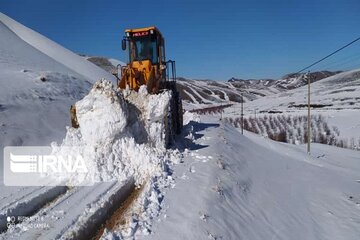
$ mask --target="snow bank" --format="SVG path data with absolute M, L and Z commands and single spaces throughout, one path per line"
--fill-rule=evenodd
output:
M 139 128 L 143 127 L 144 128 L 147 141 L 155 148 L 163 148 L 165 144 L 165 125 L 164 121 L 166 118 L 165 114 L 167 114 L 169 106 L 171 95 L 171 91 L 165 91 L 160 94 L 148 94 L 145 86 L 141 86 L 138 92 L 132 91 L 128 89 L 121 92 L 129 103 L 129 108 L 133 116 L 129 117 L 131 122 L 133 122 L 130 130 L 133 134 L 133 136 L 138 136 L 144 135 L 144 131 L 141 132 Z M 141 125 L 136 124 L 140 121 L 134 122 L 134 118 L 140 118 Z M 142 141 L 145 139 L 138 139 L 138 141 Z
M 75 104 L 76 106 L 77 116 L 80 127 L 78 129 L 70 128 L 67 130 L 67 134 L 61 146 L 53 145 L 54 151 L 60 152 L 67 151 L 77 151 L 86 161 L 86 167 L 91 171 L 85 176 L 78 175 L 76 179 L 71 179 L 70 184 L 74 184 L 85 179 L 97 182 L 118 180 L 121 181 L 134 177 L 136 184 L 143 184 L 150 176 L 158 176 L 162 174 L 164 156 L 165 152 L 164 124 L 163 120 L 167 112 L 170 98 L 170 93 L 166 91 L 157 95 L 149 95 L 144 88 L 140 89 L 139 93 L 129 90 L 116 90 L 110 81 L 103 79 L 95 83 L 89 94 Z
M 53 144 L 54 152 L 78 151 L 83 157 L 89 170 L 88 174 L 77 174 L 76 179 L 70 178 L 66 184 L 72 185 L 84 181 L 92 181 L 96 184 L 100 182 L 110 182 L 115 181 L 124 182 L 134 178 L 135 185 L 143 186 L 143 190 L 135 206 L 136 214 L 128 216 L 129 221 L 125 228 L 115 234 L 122 236 L 132 236 L 136 234 L 146 234 L 150 232 L 151 220 L 159 213 L 163 196 L 160 190 L 172 185 L 173 181 L 168 171 L 170 162 L 177 162 L 180 155 L 179 150 L 165 150 L 164 124 L 171 96 L 170 92 L 166 91 L 156 95 L 148 94 L 145 87 L 141 87 L 138 93 L 129 89 L 121 90 L 115 89 L 110 81 L 103 79 L 95 83 L 89 94 L 75 104 L 80 128 L 68 128 L 66 136 L 61 145 Z M 113 232 L 105 231 L 104 236 L 111 236 Z
M 127 124 L 127 115 L 128 115 L 125 101 L 112 87 L 111 83 L 104 81 L 96 82 L 90 93 L 81 100 L 76 103 L 77 117 L 79 123 L 81 127 L 81 131 L 84 141 L 91 145 L 110 141 L 114 138 L 116 134 L 123 132 Z

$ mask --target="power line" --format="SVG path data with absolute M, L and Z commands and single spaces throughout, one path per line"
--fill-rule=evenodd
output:
M 358 37 L 358 38 L 349 43 L 333 52 L 319 60 L 312 64 L 302 69 L 296 73 L 296 74 L 300 73 L 309 68 L 313 66 L 326 59 L 340 51 L 356 42 L 360 40 L 360 37 Z

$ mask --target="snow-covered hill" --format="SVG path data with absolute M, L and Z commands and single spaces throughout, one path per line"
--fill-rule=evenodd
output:
M 116 59 L 98 56 L 89 56 L 82 54 L 79 55 L 101 68 L 110 73 L 112 73 L 114 69 L 116 69 L 119 64 L 122 66 L 123 66 L 127 65 L 123 62 Z
M 311 72 L 305 75 L 303 74 L 288 74 L 282 77 L 281 79 L 274 81 L 274 85 L 278 88 L 286 89 L 288 90 L 296 88 L 301 87 L 308 84 L 308 77 L 312 83 L 328 77 L 341 73 L 341 71 L 329 72 L 331 71 L 320 71 L 318 72 Z
M 85 60 L 75 54 L 43 36 L 0 13 L 0 22 L 1 40 L 0 49 L 0 90 L 1 132 L 0 145 L 35 145 L 48 143 L 53 139 L 61 140 L 65 133 L 65 126 L 69 124 L 69 116 L 68 112 L 71 104 L 82 97 L 89 90 L 91 83 L 102 77 L 113 79 L 110 74 Z
M 30 29 L 10 18 L 4 14 L 0 12 L 0 19 L 3 24 L 13 32 L 22 40 L 34 48 L 63 65 L 82 75 L 93 82 L 103 77 L 105 77 L 109 79 L 113 79 L 112 75 L 101 69 L 96 67 L 83 59 L 81 57 L 51 40 L 40 34 Z M 4 44 L 3 47 L 7 47 Z
M 241 102 L 242 96 L 244 99 L 244 101 L 251 101 L 267 95 L 269 95 L 280 92 L 276 88 L 268 87 L 261 85 L 256 84 L 252 84 L 246 85 L 246 87 L 237 85 L 232 82 L 224 82 L 209 80 L 193 80 L 189 79 L 179 78 L 178 81 L 178 87 L 182 95 L 183 99 L 191 103 L 200 104 L 218 104 L 226 102 Z
M 178 85 L 183 98 L 184 99 L 192 103 L 216 104 L 228 101 L 235 102 L 241 102 L 241 97 L 243 97 L 245 102 L 252 101 L 260 98 L 303 86 L 307 84 L 307 81 L 303 75 L 297 74 L 289 74 L 277 80 L 269 79 L 261 79 L 257 80 L 251 79 L 245 80 L 232 78 L 226 82 L 222 82 L 210 80 L 195 80 L 179 78 Z M 312 82 L 318 81 L 322 79 L 340 73 L 338 72 L 321 71 L 323 72 L 315 72 L 308 74 Z
M 329 109 L 334 109 L 338 110 L 343 109 L 356 109 L 360 108 L 360 99 L 359 95 L 360 89 L 360 69 L 344 72 L 343 72 L 316 82 L 311 85 L 311 94 L 312 104 L 316 104 L 318 108 Z M 303 86 L 295 89 L 270 96 L 269 97 L 252 102 L 248 104 L 251 106 L 257 105 L 260 110 L 286 110 L 299 108 L 303 108 L 307 103 L 307 86 Z
M 70 119 L 69 112 L 70 106 L 87 94 L 95 80 L 102 77 L 113 79 L 110 74 L 98 67 L 36 32 L 20 24 L 1 13 L 0 14 L 0 163 L 0 190 L 1 194 L 0 203 L 0 232 L 6 229 L 6 215 L 12 214 L 25 215 L 32 213 L 52 199 L 65 191 L 65 187 L 52 188 L 46 187 L 7 187 L 3 185 L 3 147 L 8 146 L 31 146 L 48 145 L 53 141 L 60 141 L 65 137 L 66 127 L 70 125 Z
M 232 78 L 227 82 L 231 82 L 235 86 L 239 88 L 243 88 L 245 89 L 249 86 L 255 85 L 265 87 L 272 87 L 281 91 L 288 90 L 300 87 L 306 85 L 308 82 L 304 74 L 298 74 L 292 73 L 285 75 L 278 80 L 270 79 L 258 79 L 260 80 L 252 79 L 245 80 L 241 79 Z M 330 72 L 332 71 L 320 71 L 318 72 L 311 72 L 306 76 L 310 78 L 311 82 L 315 82 L 320 80 L 337 74 L 342 71 Z

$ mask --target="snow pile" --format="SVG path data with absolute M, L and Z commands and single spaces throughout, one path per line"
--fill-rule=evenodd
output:
M 147 92 L 146 86 L 141 86 L 138 92 L 132 91 L 128 89 L 122 91 L 125 98 L 129 103 L 129 107 L 130 111 L 133 116 L 129 117 L 132 125 L 131 130 L 134 136 L 145 135 L 141 131 L 141 127 L 145 128 L 146 136 L 148 142 L 154 147 L 158 148 L 162 148 L 165 144 L 165 126 L 166 114 L 169 107 L 170 97 L 171 99 L 171 94 L 169 91 L 165 91 L 160 94 L 154 95 Z M 134 118 L 138 117 L 140 115 L 142 126 L 138 125 L 139 121 L 134 121 Z M 134 117 L 134 113 L 138 112 Z
M 103 80 L 95 83 L 90 93 L 81 100 L 76 103 L 77 115 L 78 122 L 81 127 L 81 133 L 84 141 L 91 145 L 97 144 L 112 140 L 116 134 L 123 132 L 127 124 L 127 111 L 126 104 L 122 96 L 115 91 L 110 83 Z
M 139 93 L 128 90 L 121 91 L 115 90 L 111 82 L 103 79 L 95 83 L 89 94 L 75 104 L 76 107 L 77 117 L 80 127 L 77 129 L 69 128 L 66 136 L 60 148 L 53 144 L 55 151 L 61 151 L 70 147 L 83 157 L 89 170 L 86 178 L 95 182 L 109 181 L 116 180 L 123 181 L 128 179 L 134 177 L 136 184 L 142 184 L 151 176 L 159 176 L 163 173 L 164 163 L 165 145 L 163 136 L 164 130 L 164 125 L 163 120 L 168 108 L 170 97 L 169 91 L 158 95 L 150 95 L 142 88 Z M 73 179 L 69 184 L 79 182 Z M 77 175 L 79 181 L 84 179 Z M 157 148 L 152 148 L 153 144 Z
M 66 136 L 61 145 L 52 144 L 55 152 L 77 151 L 85 160 L 89 174 L 76 174 L 76 179 L 69 179 L 68 185 L 76 184 L 82 181 L 103 182 L 109 182 L 114 181 L 125 182 L 132 178 L 137 186 L 143 186 L 141 194 L 134 206 L 131 215 L 127 217 L 127 224 L 115 232 L 118 236 L 129 237 L 139 234 L 150 234 L 151 220 L 159 213 L 163 197 L 161 190 L 173 185 L 173 180 L 169 173 L 169 164 L 179 162 L 180 153 L 176 150 L 165 151 L 164 123 L 169 105 L 171 95 L 168 91 L 155 95 L 148 94 L 145 87 L 141 87 L 138 93 L 129 89 L 121 90 L 116 90 L 110 81 L 103 79 L 95 83 L 89 94 L 75 104 L 79 128 L 68 128 Z M 104 236 L 108 237 L 115 233 L 106 230 Z

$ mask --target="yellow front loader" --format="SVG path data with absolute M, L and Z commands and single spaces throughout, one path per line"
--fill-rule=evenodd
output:
M 122 41 L 122 49 L 127 51 L 129 62 L 124 66 L 118 65 L 113 74 L 117 79 L 117 86 L 121 89 L 129 88 L 136 91 L 143 85 L 146 85 L 148 93 L 152 94 L 156 94 L 162 91 L 167 90 L 171 91 L 172 97 L 166 122 L 169 139 L 173 139 L 174 135 L 180 133 L 183 125 L 183 112 L 181 99 L 176 87 L 176 72 L 175 61 L 166 61 L 165 52 L 165 41 L 160 31 L 155 27 L 146 27 L 148 28 L 130 29 L 125 30 L 125 35 Z M 73 106 L 71 109 L 71 118 L 73 127 L 78 127 L 78 124 L 76 120 L 76 110 Z M 167 145 L 171 144 L 169 140 Z

